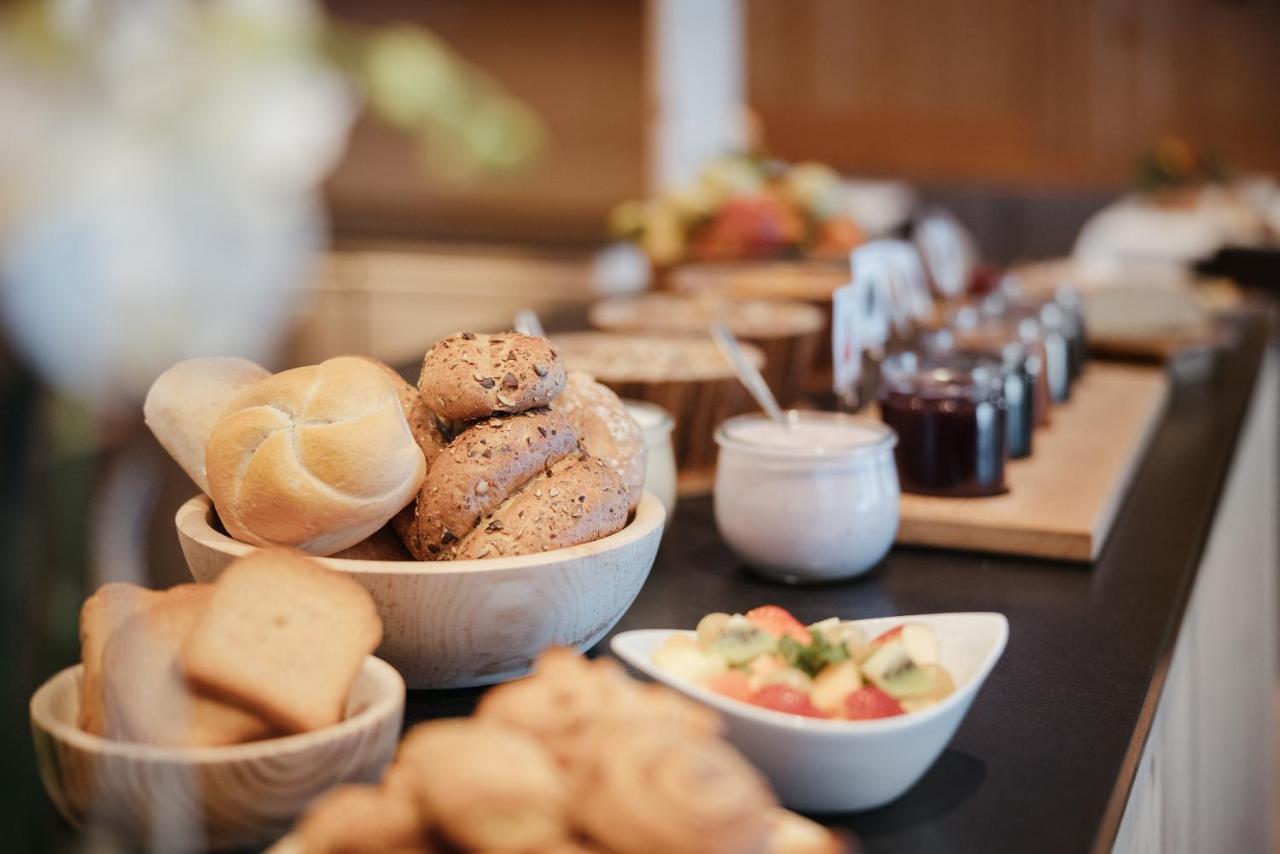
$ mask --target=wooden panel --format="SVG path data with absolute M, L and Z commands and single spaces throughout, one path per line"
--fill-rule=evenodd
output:
M 1277 840 L 1268 840 L 1274 787 L 1269 768 L 1275 728 L 1269 714 L 1275 680 L 1276 620 L 1275 572 L 1277 552 L 1276 520 L 1278 512 L 1275 475 L 1277 438 L 1277 362 L 1273 353 L 1257 384 L 1255 401 L 1214 523 L 1162 690 L 1158 689 L 1143 714 L 1155 716 L 1130 793 L 1115 792 L 1111 809 L 1125 809 L 1113 850 L 1119 854 L 1195 854 L 1207 851 L 1274 851 Z
M 420 168 L 418 152 L 400 136 L 364 120 L 357 126 L 346 158 L 327 188 L 336 226 L 342 235 L 427 236 L 438 238 L 519 238 L 539 240 L 593 240 L 605 236 L 608 211 L 621 199 L 640 196 L 644 192 L 645 159 L 644 4 L 638 0 L 595 3 L 588 0 L 544 0 L 535 4 L 488 0 L 436 0 L 432 2 L 332 0 L 327 4 L 338 18 L 361 23 L 415 22 L 429 28 L 539 113 L 550 134 L 544 158 L 520 174 L 458 183 Z
M 1163 411 L 1169 383 L 1163 369 L 1098 363 L 1091 365 L 1074 390 L 1071 401 L 1054 409 L 1052 424 L 1036 432 L 1034 454 L 1028 459 L 1011 461 L 1006 468 L 1007 494 L 981 498 L 943 498 L 903 494 L 898 543 L 985 551 L 1074 560 L 1091 560 L 1099 553 L 1153 429 Z
M 1027 184 L 1081 183 L 1118 184 L 1129 181 L 1136 155 L 1163 132 L 1176 132 L 1221 149 L 1238 167 L 1280 171 L 1280 115 L 1273 104 L 1280 63 L 1274 35 L 1280 28 L 1280 7 L 1275 3 L 1130 0 L 907 0 L 889 4 L 873 0 L 749 0 L 750 100 L 763 119 L 768 145 L 784 157 L 819 157 L 849 171 L 892 174 L 920 180 L 972 180 Z

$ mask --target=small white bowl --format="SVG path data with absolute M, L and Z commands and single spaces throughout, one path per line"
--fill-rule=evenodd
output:
M 851 621 L 872 637 L 905 622 L 921 623 L 933 629 L 939 639 L 939 660 L 955 681 L 957 690 L 934 706 L 898 717 L 861 721 L 815 719 L 768 710 L 728 698 L 660 670 L 651 657 L 667 638 L 678 633 L 693 637 L 694 631 L 641 630 L 622 633 L 612 638 L 612 650 L 629 665 L 722 713 L 729 740 L 769 777 L 784 804 L 793 809 L 810 812 L 841 812 L 871 809 L 889 803 L 907 791 L 935 761 L 950 740 L 977 693 L 1007 645 L 1008 621 L 999 613 L 956 613 L 893 617 Z
M 286 833 L 315 797 L 341 782 L 376 782 L 393 757 L 403 722 L 406 688 L 399 674 L 387 662 L 367 657 L 349 695 L 346 720 L 318 731 L 230 746 L 191 748 L 157 746 L 112 740 L 83 731 L 77 726 L 83 665 L 66 668 L 44 683 L 33 696 L 28 707 L 42 784 L 62 815 L 75 826 L 101 826 L 130 843 L 151 849 L 184 850 L 260 847 Z
M 517 557 L 433 562 L 317 558 L 321 564 L 348 575 L 369 590 L 383 622 L 383 641 L 376 654 L 400 671 L 410 689 L 467 687 L 502 682 L 525 674 L 540 651 L 554 644 L 586 650 L 598 642 L 624 614 L 648 577 L 661 537 L 666 512 L 657 498 L 647 491 L 626 527 L 603 539 L 571 547 Z M 256 548 L 233 539 L 214 526 L 214 510 L 208 497 L 200 495 L 183 504 L 175 518 L 181 548 L 195 580 L 212 583 L 229 563 Z
M 897 437 L 894 431 L 879 422 L 835 412 L 788 411 L 789 429 L 778 425 L 762 414 L 739 415 L 722 423 L 714 435 L 720 450 L 714 489 L 714 512 L 718 530 L 734 552 L 758 572 L 788 582 L 827 581 L 857 576 L 878 564 L 893 543 L 899 524 L 899 483 L 893 455 Z

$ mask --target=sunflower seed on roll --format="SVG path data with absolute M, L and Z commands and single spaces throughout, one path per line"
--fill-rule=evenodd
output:
M 408 520 L 405 513 L 395 519 L 398 533 L 408 549 L 421 560 L 448 559 L 457 544 L 481 521 L 520 487 L 569 454 L 577 452 L 578 435 L 564 417 L 543 408 L 510 416 L 494 416 L 470 425 L 433 461 Z
M 427 405 L 440 418 L 448 421 L 480 419 L 496 413 L 515 413 L 546 406 L 564 387 L 566 378 L 564 366 L 556 351 L 546 339 L 511 332 L 492 335 L 463 332 L 441 339 L 424 356 L 419 386 Z

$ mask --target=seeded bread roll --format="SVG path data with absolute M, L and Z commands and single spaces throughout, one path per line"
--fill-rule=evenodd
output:
M 252 545 L 290 545 L 314 555 L 328 555 L 360 542 L 381 527 L 414 498 L 425 474 L 425 458 L 410 432 L 396 390 L 382 369 L 359 358 L 338 357 L 317 365 L 289 370 L 260 381 L 234 400 L 215 425 L 206 452 L 210 494 L 230 536 Z
M 495 413 L 515 413 L 546 406 L 563 388 L 566 380 L 564 366 L 556 351 L 546 339 L 522 335 L 514 332 L 488 335 L 463 332 L 438 341 L 424 357 L 419 386 L 428 407 L 439 417 L 447 421 L 480 419 Z
M 626 489 L 618 475 L 603 461 L 583 453 L 565 458 L 526 484 L 499 507 L 459 543 L 454 556 L 457 560 L 516 556 L 572 546 L 602 538 L 618 531 L 625 525 L 628 511 Z
M 542 409 L 510 416 L 489 418 L 465 429 L 433 463 L 413 508 L 410 524 L 397 526 L 406 547 L 421 560 L 448 559 L 459 541 L 525 483 L 577 449 L 577 435 L 564 416 Z
M 631 415 L 617 394 L 585 372 L 569 371 L 564 392 L 552 402 L 552 410 L 565 416 L 577 432 L 586 451 L 605 462 L 620 476 L 627 491 L 629 509 L 635 509 L 643 493 L 646 471 L 647 454 L 643 429 Z

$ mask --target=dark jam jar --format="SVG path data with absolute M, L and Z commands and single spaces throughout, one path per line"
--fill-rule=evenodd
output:
M 905 351 L 886 358 L 881 365 L 880 411 L 883 421 L 899 435 L 895 458 L 902 490 L 921 494 L 960 497 L 994 495 L 1005 491 L 1004 472 L 1007 453 L 1003 365 L 998 358 L 957 353 L 923 354 Z
M 1016 336 L 1016 330 L 984 338 L 971 338 L 969 347 L 960 346 L 953 331 L 945 328 L 919 336 L 921 349 L 930 354 L 941 354 L 954 352 L 965 355 L 998 359 L 1001 365 L 1006 413 L 1005 436 L 1009 457 L 1013 459 L 1027 458 L 1032 454 L 1034 430 L 1036 426 L 1034 405 L 1038 367 L 1029 350 Z

